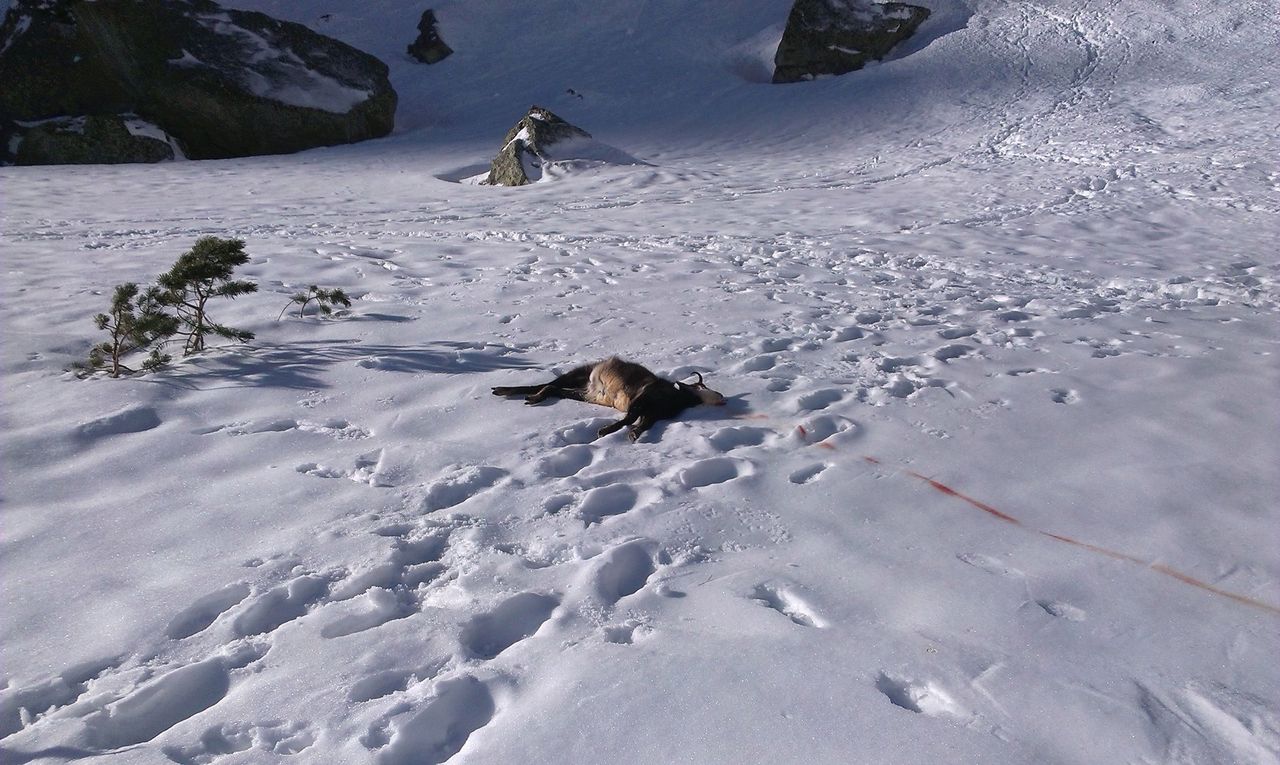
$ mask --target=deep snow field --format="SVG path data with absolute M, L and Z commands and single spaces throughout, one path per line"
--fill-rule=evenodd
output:
M 247 0 L 236 4 L 309 24 L 387 60 L 401 98 L 396 134 L 384 140 L 290 156 L 146 166 L 0 168 L 0 348 L 3 354 L 3 503 L 0 507 L 0 762 L 219 763 L 1280 763 L 1280 257 L 1279 21 L 1273 2 L 922 0 L 936 11 L 901 57 L 843 77 L 781 87 L 763 83 L 789 2 L 442 2 L 435 7 L 453 57 L 428 68 L 405 56 L 422 3 Z M 258 333 L 253 343 L 218 347 L 153 376 L 79 379 L 64 370 L 100 338 L 92 323 L 119 281 L 149 282 L 202 235 L 244 238 L 259 292 L 212 308 L 215 319 Z M 532 407 L 490 396 L 490 386 L 531 383 L 614 353 L 676 378 L 698 372 L 731 403 L 659 425 L 633 446 L 622 433 L 592 440 L 615 413 L 572 400 Z M 530 104 L 541 104 L 647 165 L 587 167 L 520 189 L 467 186 Z M 294 291 L 309 284 L 346 289 L 355 305 L 335 319 L 276 317 Z

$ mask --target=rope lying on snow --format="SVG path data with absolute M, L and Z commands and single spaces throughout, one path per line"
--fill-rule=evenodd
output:
M 1078 540 L 1073 538 L 1028 526 L 1015 517 L 1005 513 L 989 504 L 969 496 L 934 479 L 912 470 L 902 470 L 904 474 L 927 484 L 940 493 L 960 500 L 1002 521 L 1048 538 L 1118 560 L 1129 562 L 1172 578 L 1183 583 L 1246 605 L 1280 615 L 1280 608 L 1269 603 L 1220 588 L 1160 563 L 1150 562 L 1135 556 Z M 827 439 L 810 445 L 834 451 L 837 447 Z M 865 462 L 879 466 L 883 463 L 875 457 L 863 456 Z M 796 430 L 803 440 L 809 435 L 803 426 L 797 426 Z

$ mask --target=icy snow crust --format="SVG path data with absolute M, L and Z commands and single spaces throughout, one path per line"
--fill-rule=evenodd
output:
M 761 0 L 716 13 L 709 4 L 633 3 L 449 3 L 436 9 L 453 57 L 424 68 L 402 54 L 422 4 L 252 3 L 367 49 L 390 62 L 401 99 L 398 133 L 385 140 L 291 156 L 150 166 L 1 169 L 4 502 L 0 599 L 0 760 L 130 763 L 741 762 L 1275 763 L 1280 756 L 1280 550 L 1277 535 L 1277 242 L 1280 216 L 1276 18 L 1262 3 L 939 3 L 909 55 L 842 77 L 779 87 L 760 85 L 757 56 L 788 8 Z M 254 344 L 215 349 L 154 377 L 78 381 L 61 370 L 86 353 L 113 283 L 150 280 L 203 234 L 244 237 L 260 292 L 213 309 L 216 320 L 259 332 Z M 661 425 L 632 447 L 621 434 L 592 440 L 615 413 L 570 401 L 529 408 L 488 394 L 615 352 L 677 379 L 699 370 L 731 403 Z M 651 166 L 611 166 L 515 190 L 439 180 L 487 160 L 528 103 L 541 103 Z M 356 304 L 336 320 L 274 318 L 291 294 L 311 284 L 346 289 Z

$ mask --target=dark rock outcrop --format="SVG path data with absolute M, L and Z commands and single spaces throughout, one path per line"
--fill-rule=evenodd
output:
M 554 159 L 553 151 L 556 144 L 576 139 L 591 139 L 589 133 L 568 123 L 548 110 L 535 105 L 507 134 L 502 148 L 492 162 L 489 175 L 485 183 L 489 185 L 522 186 L 541 176 L 542 165 Z
M 429 9 L 423 13 L 418 25 L 419 35 L 415 41 L 408 46 L 407 52 L 420 62 L 427 64 L 435 64 L 448 56 L 454 51 L 442 39 L 438 30 L 438 23 L 433 10 Z
M 20 123 L 57 117 L 135 114 L 176 138 L 188 158 L 197 159 L 284 153 L 384 136 L 392 130 L 397 97 L 387 78 L 387 67 L 376 58 L 297 24 L 279 21 L 263 14 L 225 9 L 208 0 L 16 0 L 0 27 L 0 112 Z
M 14 160 L 17 165 L 150 163 L 173 159 L 175 155 L 171 146 L 166 141 L 129 131 L 127 115 L 94 115 L 86 117 L 52 120 L 35 125 L 25 131 Z
M 894 46 L 911 36 L 931 12 L 926 8 L 895 2 L 878 4 L 865 0 L 795 0 L 775 57 L 774 83 L 787 83 L 808 80 L 821 75 L 839 75 L 862 68 L 869 61 L 882 59 Z

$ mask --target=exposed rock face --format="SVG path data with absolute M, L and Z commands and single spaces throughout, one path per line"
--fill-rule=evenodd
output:
M 554 159 L 553 146 L 576 139 L 591 139 L 590 134 L 570 124 L 548 110 L 535 105 L 506 135 L 503 147 L 492 162 L 486 185 L 523 186 L 540 176 L 542 165 Z
M 926 8 L 895 2 L 876 4 L 866 0 L 796 0 L 790 14 L 775 57 L 774 83 L 786 83 L 808 80 L 820 75 L 839 75 L 862 68 L 868 61 L 881 59 L 897 44 L 911 36 L 931 12 Z
M 85 117 L 49 121 L 27 129 L 13 161 L 20 165 L 146 163 L 174 159 L 174 151 L 168 143 L 160 139 L 135 133 L 130 130 L 128 117 L 121 115 L 96 115 Z
M 224 9 L 209 0 L 16 0 L 0 28 L 0 114 L 20 122 L 70 116 L 137 114 L 176 138 L 189 158 L 200 159 L 283 153 L 380 137 L 392 130 L 397 96 L 388 82 L 386 66 L 376 58 L 296 24 L 279 21 L 263 14 Z
M 423 13 L 418 25 L 419 35 L 417 39 L 408 46 L 407 52 L 421 63 L 434 64 L 445 58 L 454 51 L 443 41 L 439 34 L 438 23 L 433 10 L 429 9 Z

